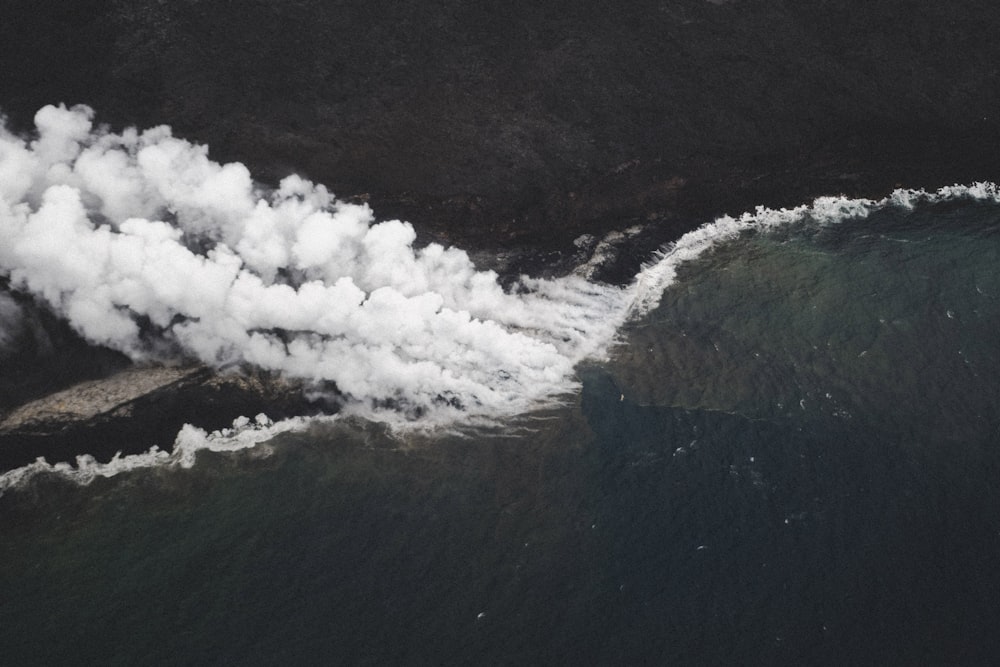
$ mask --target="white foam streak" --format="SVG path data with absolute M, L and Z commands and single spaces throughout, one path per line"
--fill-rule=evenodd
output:
M 108 462 L 102 463 L 87 455 L 77 456 L 75 466 L 65 462 L 51 464 L 41 457 L 32 463 L 0 474 L 0 496 L 12 489 L 22 486 L 38 475 L 51 475 L 82 485 L 87 485 L 99 478 L 110 478 L 131 471 L 161 467 L 191 468 L 195 464 L 198 452 L 204 451 L 223 452 L 233 452 L 253 448 L 282 433 L 304 429 L 310 423 L 316 419 L 296 418 L 273 422 L 265 414 L 260 414 L 253 420 L 243 417 L 235 420 L 232 427 L 209 433 L 191 425 L 185 425 L 178 434 L 171 452 L 164 451 L 155 446 L 143 453 L 124 456 L 117 454 Z M 333 416 L 321 419 L 334 420 Z
M 698 257 L 712 248 L 748 232 L 760 232 L 808 220 L 821 224 L 835 224 L 850 219 L 866 218 L 874 211 L 888 207 L 911 209 L 921 203 L 931 203 L 956 199 L 970 199 L 1000 203 L 1000 186 L 990 182 L 978 182 L 968 186 L 960 185 L 945 186 L 934 192 L 909 189 L 898 189 L 882 200 L 854 199 L 843 197 L 820 197 L 811 204 L 788 209 L 774 209 L 759 207 L 753 212 L 745 212 L 737 218 L 724 216 L 684 235 L 677 241 L 664 247 L 653 261 L 646 265 L 637 277 L 633 289 L 631 316 L 637 317 L 649 312 L 659 304 L 663 291 L 675 281 L 679 266 Z

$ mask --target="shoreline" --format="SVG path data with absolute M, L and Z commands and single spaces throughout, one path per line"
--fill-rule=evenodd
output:
M 53 337 L 64 345 L 49 351 L 56 356 L 38 371 L 25 364 L 17 381 L 4 380 L 0 406 L 0 472 L 13 470 L 43 457 L 51 464 L 72 461 L 84 454 L 104 463 L 118 454 L 144 454 L 152 445 L 167 453 L 183 425 L 189 423 L 208 432 L 228 427 L 235 419 L 263 413 L 273 420 L 316 415 L 331 407 L 308 399 L 303 384 L 274 375 L 250 370 L 229 372 L 196 365 L 142 367 L 109 350 L 88 345 L 41 307 L 35 306 L 29 316 L 51 328 Z M 598 266 L 596 276 L 604 282 L 629 282 L 657 248 L 678 238 L 690 229 L 658 226 L 647 221 L 646 226 L 631 234 L 620 235 L 607 266 Z M 582 265 L 579 247 L 575 252 L 535 247 L 506 253 L 506 271 L 500 270 L 500 279 L 516 279 L 518 270 L 548 275 L 562 275 Z M 594 254 L 599 242 L 595 240 L 584 250 Z M 15 399 L 20 381 L 25 400 Z M 691 229 L 707 223 L 698 219 Z M 665 228 L 671 236 L 662 237 Z
M 503 9 L 432 1 L 413 6 L 380 0 L 358 5 L 301 0 L 240 6 L 202 1 L 67 4 L 11 0 L 0 29 L 0 109 L 14 131 L 29 132 L 35 112 L 45 104 L 87 104 L 113 129 L 169 124 L 177 137 L 209 146 L 212 161 L 244 163 L 257 181 L 273 185 L 291 172 L 325 185 L 341 200 L 370 203 L 378 220 L 402 219 L 414 224 L 418 244 L 436 242 L 466 250 L 480 269 L 495 269 L 507 285 L 519 275 L 554 276 L 572 272 L 608 234 L 638 227 L 593 279 L 624 284 L 665 244 L 722 215 L 805 204 L 821 196 L 882 198 L 898 187 L 930 190 L 957 183 L 1000 180 L 1000 77 L 994 63 L 1000 62 L 1000 11 L 971 0 L 933 5 L 917 0 L 861 5 L 809 0 L 658 0 L 609 9 L 602 3 L 577 2 L 551 7 L 516 0 Z M 10 357 L 0 383 L 0 411 L 132 366 L 120 354 L 89 347 L 50 314 L 34 307 L 30 324 L 44 334 Z

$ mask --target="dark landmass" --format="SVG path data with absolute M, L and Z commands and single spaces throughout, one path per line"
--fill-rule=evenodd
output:
M 112 0 L 8 0 L 0 21 L 0 107 L 18 131 L 28 131 L 35 110 L 48 103 L 89 104 L 112 126 L 171 124 L 178 136 L 210 144 L 215 160 L 242 160 L 266 184 L 295 171 L 327 185 L 343 198 L 368 201 L 381 219 L 399 217 L 413 222 L 421 240 L 466 247 L 481 264 L 505 271 L 564 271 L 578 256 L 572 240 L 641 224 L 646 228 L 602 279 L 626 280 L 651 250 L 723 212 L 735 214 L 757 205 L 792 206 L 822 195 L 883 196 L 896 186 L 927 187 L 1000 178 L 1000 40 L 1000 6 L 982 0 L 853 2 L 845 0 L 672 0 L 632 2 L 509 2 L 494 6 L 439 0 L 294 0 L 271 2 Z M 121 357 L 98 350 L 77 362 L 72 335 L 62 331 L 48 350 L 4 366 L 2 408 L 126 366 Z
M 301 385 L 258 374 L 219 374 L 202 366 L 176 367 L 151 366 L 126 369 L 104 378 L 82 382 L 11 410 L 0 421 L 0 471 L 23 466 L 41 457 L 52 463 L 61 461 L 74 462 L 77 455 L 89 454 L 99 461 L 109 461 L 116 453 L 133 454 L 145 451 L 154 445 L 165 451 L 171 450 L 177 433 L 185 423 L 193 423 L 209 431 L 230 427 L 237 416 L 264 412 L 274 419 L 313 413 L 317 410 L 305 397 Z
M 118 454 L 142 453 L 155 445 L 164 450 L 171 450 L 177 432 L 187 422 L 209 431 L 230 427 L 235 418 L 263 413 L 275 420 L 337 409 L 324 399 L 307 395 L 304 385 L 256 370 L 232 368 L 220 372 L 194 363 L 177 366 L 154 364 L 135 366 L 121 353 L 87 344 L 64 322 L 26 296 L 16 293 L 17 322 L 0 321 L 9 341 L 0 336 L 0 472 L 20 467 L 43 457 L 49 462 L 74 462 L 77 455 L 88 454 L 103 462 Z M 7 287 L 0 280 L 0 297 Z
M 270 183 L 293 171 L 329 185 L 339 196 L 369 199 L 379 216 L 410 219 L 425 237 L 476 249 L 542 247 L 556 251 L 584 232 L 596 233 L 652 221 L 666 239 L 721 213 L 738 213 L 756 205 L 794 205 L 823 194 L 882 195 L 897 184 L 918 188 L 996 177 L 1000 131 L 1000 7 L 981 0 L 936 3 L 908 0 L 867 3 L 842 0 L 710 0 L 509 2 L 495 7 L 444 0 L 291 0 L 284 2 L 109 0 L 10 0 L 0 23 L 0 106 L 18 128 L 27 129 L 35 111 L 45 103 L 88 103 L 112 126 L 171 124 L 179 136 L 210 144 L 215 159 L 245 161 L 257 178 Z

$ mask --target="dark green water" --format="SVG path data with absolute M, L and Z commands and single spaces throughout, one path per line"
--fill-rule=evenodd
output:
M 280 436 L 268 447 L 227 455 L 202 452 L 195 468 L 141 470 L 81 487 L 44 475 L 0 498 L 0 646 L 3 664 L 986 664 L 1000 660 L 1000 475 L 997 324 L 1000 320 L 1000 207 L 953 200 L 829 225 L 807 222 L 730 241 L 685 266 L 655 312 L 629 325 L 611 361 L 582 368 L 583 391 L 569 406 L 525 421 L 531 434 L 395 439 L 371 424 L 343 423 Z

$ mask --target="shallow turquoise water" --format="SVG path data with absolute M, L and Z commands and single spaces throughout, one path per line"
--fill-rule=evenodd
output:
M 318 425 L 304 433 L 282 435 L 267 447 L 226 455 L 202 452 L 195 468 L 140 471 L 80 487 L 46 476 L 0 498 L 0 643 L 7 664 L 579 664 L 706 663 L 865 664 L 988 663 L 999 657 L 1000 579 L 995 566 L 1000 547 L 997 324 L 1000 319 L 1000 207 L 953 200 L 831 224 L 806 221 L 765 233 L 747 233 L 685 266 L 658 309 L 628 327 L 610 362 L 582 367 L 583 391 L 565 407 L 520 422 L 530 433 L 397 439 L 364 422 Z

